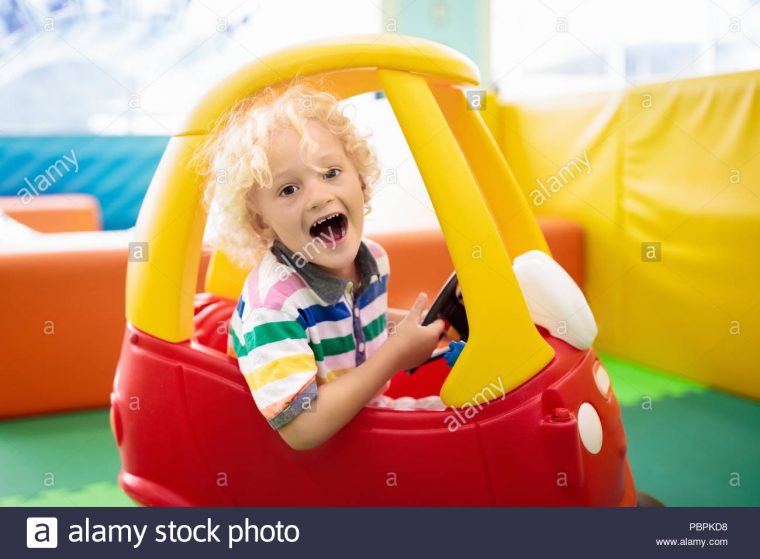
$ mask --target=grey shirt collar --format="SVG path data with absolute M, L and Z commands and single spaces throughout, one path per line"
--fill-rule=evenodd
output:
M 276 238 L 271 249 L 276 258 L 282 262 L 291 266 L 306 282 L 313 291 L 323 300 L 331 305 L 335 305 L 345 292 L 349 281 L 332 275 L 305 259 L 303 255 L 291 251 Z M 361 282 L 361 286 L 357 295 L 365 290 L 374 279 L 379 279 L 379 270 L 376 261 L 366 244 L 362 240 L 356 258 Z

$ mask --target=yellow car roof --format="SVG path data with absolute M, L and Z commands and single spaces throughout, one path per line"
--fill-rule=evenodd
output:
M 478 84 L 478 68 L 464 56 L 442 45 L 416 38 L 385 34 L 342 38 L 292 47 L 251 62 L 212 88 L 193 109 L 181 131 L 170 140 L 142 205 L 134 235 L 143 257 L 129 262 L 127 278 L 127 319 L 140 330 L 171 343 L 187 341 L 193 334 L 193 301 L 206 215 L 201 202 L 204 178 L 189 163 L 213 124 L 241 99 L 268 87 L 283 87 L 296 78 L 328 85 L 341 98 L 382 89 L 386 94 L 409 145 L 429 193 L 455 267 L 466 304 L 470 331 L 469 340 L 442 388 L 441 396 L 447 405 L 473 405 L 512 390 L 541 370 L 555 354 L 535 328 L 512 270 L 510 257 L 531 250 L 549 251 L 524 195 L 478 111 L 468 104 L 463 86 Z M 212 292 L 233 297 L 239 294 L 246 271 L 234 268 L 221 255 L 213 260 L 217 278 L 206 284 Z

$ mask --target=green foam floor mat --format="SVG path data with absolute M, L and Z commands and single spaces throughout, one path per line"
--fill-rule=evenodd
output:
M 0 421 L 0 506 L 128 506 L 134 504 L 117 485 L 116 478 L 120 465 L 119 455 L 110 428 L 108 410 L 98 410 Z
M 637 489 L 653 495 L 669 506 L 760 506 L 760 403 L 712 390 L 700 383 L 603 355 L 602 360 L 610 375 L 613 389 L 621 407 L 628 445 L 628 453 Z

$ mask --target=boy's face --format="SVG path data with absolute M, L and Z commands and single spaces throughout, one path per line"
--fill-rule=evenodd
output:
M 346 153 L 340 140 L 319 122 L 311 121 L 306 128 L 318 147 L 311 161 L 312 165 L 329 169 L 323 174 L 311 167 L 302 158 L 299 148 L 300 135 L 293 129 L 278 130 L 273 133 L 269 158 L 272 175 L 272 188 L 255 188 L 253 195 L 257 212 L 254 225 L 259 234 L 274 235 L 290 250 L 337 276 L 349 279 L 354 278 L 354 261 L 362 239 L 364 218 L 364 186 L 355 166 Z

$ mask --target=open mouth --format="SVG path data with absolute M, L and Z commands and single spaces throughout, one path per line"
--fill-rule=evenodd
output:
M 342 239 L 347 234 L 347 217 L 341 213 L 337 212 L 317 220 L 310 228 L 309 232 L 312 238 L 321 238 L 324 240 L 329 240 L 335 243 Z

